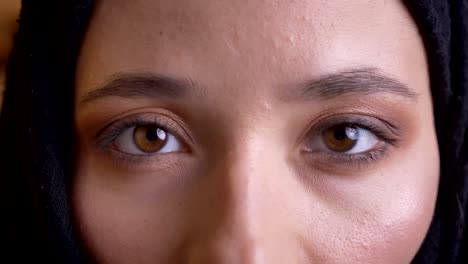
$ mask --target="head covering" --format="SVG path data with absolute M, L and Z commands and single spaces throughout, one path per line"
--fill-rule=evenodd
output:
M 7 70 L 7 87 L 0 119 L 0 150 L 1 239 L 6 239 L 2 251 L 16 263 L 87 263 L 86 255 L 79 245 L 75 232 L 69 203 L 71 178 L 73 174 L 74 148 L 74 79 L 77 58 L 87 24 L 92 12 L 92 0 L 24 0 L 19 21 L 20 26 Z M 441 178 L 435 214 L 428 234 L 413 263 L 468 263 L 466 226 L 468 179 L 468 0 L 407 0 L 406 4 L 418 25 L 424 40 L 428 57 L 436 128 L 441 158 Z

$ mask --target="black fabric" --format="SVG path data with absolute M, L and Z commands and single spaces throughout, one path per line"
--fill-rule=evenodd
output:
M 75 239 L 70 214 L 68 188 L 73 169 L 73 104 L 75 64 L 84 30 L 91 11 L 91 1 L 75 0 L 67 0 L 45 1 L 30 0 L 24 1 L 19 20 L 20 26 L 7 70 L 7 87 L 0 122 L 0 159 L 2 218 L 1 228 L 6 233 L 0 236 L 7 239 L 1 244 L 7 248 L 1 249 L 2 263 L 83 263 L 83 258 Z M 3 258 L 5 254 L 13 260 L 4 262 Z
M 69 205 L 69 185 L 73 171 L 74 149 L 73 120 L 73 98 L 75 65 L 84 32 L 92 10 L 92 0 L 24 0 L 19 22 L 20 26 L 8 67 L 5 100 L 0 118 L 0 152 L 1 238 L 4 242 L 1 249 L 2 259 L 13 258 L 8 263 L 87 263 L 86 258 L 77 241 Z M 466 224 L 468 180 L 468 0 L 407 0 L 406 4 L 416 20 L 425 41 L 429 61 L 435 120 L 441 159 L 441 179 L 435 215 L 430 230 L 424 243 L 413 263 L 468 263 Z
M 416 20 L 425 41 L 430 68 L 431 84 L 437 133 L 441 160 L 441 179 L 435 215 L 428 235 L 414 262 L 419 263 L 468 263 L 465 226 L 466 222 L 465 216 L 467 211 L 468 143 L 468 36 L 468 1 L 464 0 L 446 1 L 435 0 L 429 1 L 420 1 L 406 1 L 409 8 Z

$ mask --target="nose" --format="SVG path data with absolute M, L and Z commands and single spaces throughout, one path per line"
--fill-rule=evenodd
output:
M 194 224 L 195 230 L 190 241 L 189 263 L 241 263 L 250 264 L 273 263 L 287 263 L 279 259 L 281 251 L 276 248 L 284 248 L 282 237 L 285 230 L 285 211 L 280 209 L 284 203 L 281 197 L 281 186 L 286 187 L 287 183 L 286 166 L 279 153 L 266 148 L 260 141 L 251 140 L 242 144 L 238 144 L 231 151 L 210 158 L 212 166 L 208 175 L 203 175 L 204 181 L 201 185 L 199 193 L 194 197 L 198 213 Z

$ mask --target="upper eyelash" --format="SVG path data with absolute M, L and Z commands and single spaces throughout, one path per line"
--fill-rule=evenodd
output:
M 356 114 L 350 114 L 352 115 L 345 116 L 331 117 L 325 118 L 325 121 L 319 122 L 315 125 L 310 128 L 309 132 L 305 133 L 310 135 L 310 130 L 315 131 L 313 135 L 322 134 L 329 129 L 338 126 L 352 126 L 362 128 L 368 130 L 378 137 L 381 140 L 389 144 L 393 145 L 397 145 L 399 141 L 400 136 L 400 132 L 399 128 L 390 123 L 375 117 L 365 116 L 360 116 Z M 381 123 L 385 126 L 388 131 L 384 131 L 383 129 L 369 121 L 369 119 L 374 119 Z
M 368 124 L 350 123 L 341 123 L 331 126 L 328 128 L 322 131 L 322 133 L 324 132 L 328 129 L 332 128 L 336 126 L 347 126 L 356 127 L 360 128 L 365 129 L 371 132 L 381 140 L 385 141 L 385 142 L 390 144 L 393 145 L 397 143 L 397 139 L 395 137 L 391 137 L 389 136 L 379 128 L 377 126 L 373 126 Z
M 315 130 L 314 135 L 320 135 L 328 129 L 341 125 L 358 127 L 368 130 L 374 134 L 382 141 L 390 145 L 396 146 L 399 141 L 399 129 L 391 124 L 382 120 L 377 119 L 391 131 L 391 133 L 383 131 L 380 127 L 367 120 L 366 118 L 378 119 L 373 117 L 361 117 L 353 113 L 354 117 L 344 116 L 337 118 L 326 118 L 333 120 L 325 122 L 325 125 L 321 124 L 312 127 L 306 134 L 310 134 L 311 130 Z M 97 145 L 102 149 L 108 150 L 112 149 L 111 144 L 123 130 L 136 126 L 155 125 L 177 136 L 177 133 L 175 133 L 156 117 L 146 118 L 135 115 L 123 119 L 112 122 L 99 131 L 96 135 Z M 385 146 L 384 148 L 362 153 L 348 154 L 338 154 L 330 153 L 322 154 L 328 156 L 329 162 L 353 164 L 364 164 L 378 159 L 381 155 L 385 155 Z M 132 155 L 119 153 L 115 153 L 118 158 L 122 160 L 128 161 L 133 159 Z M 142 161 L 142 157 L 138 157 L 137 162 Z
M 369 165 L 378 160 L 383 156 L 388 155 L 389 147 L 390 146 L 398 147 L 401 141 L 400 130 L 395 126 L 383 120 L 373 117 L 364 117 L 354 114 L 351 116 L 346 116 L 330 117 L 323 119 L 324 121 L 318 122 L 310 128 L 302 140 L 308 137 L 314 138 L 322 135 L 327 130 L 337 126 L 352 126 L 368 130 L 376 136 L 385 145 L 378 148 L 359 153 L 349 153 L 315 152 L 316 158 L 314 162 L 325 162 L 325 164 L 339 164 L 339 163 L 361 167 Z M 379 126 L 372 123 L 369 119 L 376 119 L 384 125 L 388 131 L 384 131 L 384 129 Z M 309 151 L 304 152 L 308 154 L 313 154 Z
M 113 143 L 113 142 L 124 130 L 132 127 L 148 125 L 155 125 L 174 135 L 186 147 L 184 139 L 191 140 L 191 137 L 185 134 L 185 130 L 183 129 L 172 128 L 171 121 L 165 121 L 165 117 L 154 116 L 148 117 L 143 117 L 140 115 L 133 115 L 115 121 L 107 125 L 96 134 L 95 143 L 98 148 L 108 153 L 112 156 L 112 160 L 116 163 L 116 167 L 124 167 L 131 168 L 151 162 L 156 162 L 160 164 L 167 164 L 171 162 L 167 158 L 167 156 L 172 153 L 166 153 L 155 155 L 134 155 L 126 153 L 117 149 Z M 189 152 L 188 150 L 184 152 Z
M 96 136 L 97 140 L 97 145 L 101 148 L 105 149 L 112 143 L 123 130 L 136 126 L 155 125 L 165 130 L 170 131 L 166 127 L 156 120 L 150 121 L 146 119 L 142 118 L 138 116 L 134 116 L 132 117 L 128 117 L 123 120 L 119 120 L 112 123 L 108 125 L 99 131 Z

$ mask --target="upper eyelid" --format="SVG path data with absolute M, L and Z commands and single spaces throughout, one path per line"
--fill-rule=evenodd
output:
M 399 128 L 390 123 L 375 117 L 364 114 L 348 113 L 346 114 L 336 114 L 325 116 L 321 118 L 317 118 L 308 126 L 299 139 L 297 146 L 302 146 L 308 139 L 318 137 L 324 131 L 335 126 L 345 124 L 354 125 L 368 130 L 377 136 L 381 140 L 383 140 L 395 146 L 399 142 L 400 134 Z M 376 124 L 369 120 L 375 120 L 380 123 Z
M 157 124 L 169 132 L 175 135 L 179 139 L 188 139 L 188 142 L 184 142 L 184 145 L 189 145 L 193 144 L 193 139 L 187 132 L 184 126 L 166 114 L 153 112 L 141 112 L 122 117 L 109 123 L 101 129 L 99 131 L 96 135 L 96 140 L 100 147 L 110 143 L 123 129 L 138 125 Z M 371 123 L 371 128 L 375 127 L 374 123 L 369 121 L 370 119 L 375 120 L 385 126 L 385 129 L 391 132 L 391 137 L 397 139 L 399 136 L 399 129 L 392 124 L 376 117 L 360 113 L 337 113 L 329 115 L 325 114 L 314 119 L 307 127 L 298 140 L 297 145 L 301 145 L 308 136 L 320 134 L 324 130 L 336 125 L 347 123 L 353 124 L 368 129 Z M 105 132 L 120 124 L 120 131 L 116 131 L 111 139 Z M 369 129 L 374 133 L 373 129 Z M 180 128 L 175 128 L 176 125 Z M 144 116 L 151 116 L 148 118 Z M 175 125 L 171 124 L 173 121 Z
M 147 112 L 145 113 L 136 113 L 128 116 L 122 117 L 109 123 L 97 132 L 96 137 L 97 145 L 102 148 L 109 144 L 125 129 L 140 125 L 150 125 L 155 124 L 172 134 L 179 140 L 188 141 L 193 141 L 189 134 L 187 133 L 185 128 L 176 121 L 164 114 Z M 149 118 L 145 118 L 144 115 L 153 115 Z M 187 145 L 187 141 L 182 144 Z M 166 119 L 170 119 L 172 121 L 167 121 Z M 177 125 L 170 123 L 172 122 L 176 123 Z M 110 135 L 109 133 L 114 133 Z
M 314 130 L 320 132 L 330 128 L 334 126 L 346 124 L 359 126 L 363 128 L 372 129 L 380 128 L 379 126 L 380 124 L 384 126 L 386 130 L 389 130 L 395 137 L 399 135 L 400 131 L 396 126 L 386 121 L 379 118 L 367 115 L 350 113 L 352 114 L 339 114 L 326 117 L 317 121 L 311 126 L 309 127 L 309 131 Z
M 106 148 L 112 141 L 126 129 L 128 129 L 132 127 L 131 125 L 125 125 L 119 126 L 121 123 L 117 120 L 107 125 L 99 131 L 96 135 L 96 142 L 98 146 L 102 148 Z M 125 121 L 121 121 L 123 125 Z

